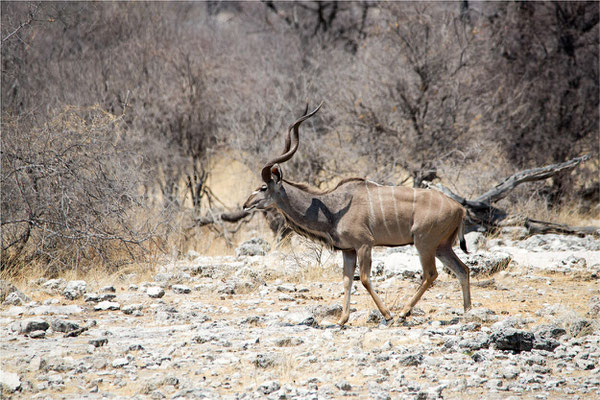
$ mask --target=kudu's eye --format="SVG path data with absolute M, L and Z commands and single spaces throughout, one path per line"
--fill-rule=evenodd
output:
M 264 186 L 261 186 L 259 190 L 261 191 L 265 191 L 267 190 L 267 186 L 266 185 L 262 185 Z

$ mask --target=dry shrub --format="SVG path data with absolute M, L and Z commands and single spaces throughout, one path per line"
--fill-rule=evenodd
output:
M 284 278 L 288 281 L 293 281 L 301 283 L 312 282 L 320 282 L 334 280 L 339 280 L 341 268 L 341 261 L 337 259 L 336 254 L 322 245 L 304 237 L 293 234 L 288 236 L 278 245 L 282 250 L 285 256 L 285 260 L 290 260 L 296 267 L 291 271 L 286 271 Z
M 115 266 L 141 258 L 146 254 L 147 244 L 158 232 L 160 218 L 147 208 L 138 187 L 147 179 L 141 166 L 142 160 L 135 151 L 136 141 L 124 134 L 121 119 L 97 107 L 81 108 L 68 107 L 41 126 L 30 126 L 17 119 L 6 119 L 3 127 L 1 184 L 2 188 L 2 272 L 11 275 L 30 263 L 43 263 L 49 276 L 65 269 L 77 269 L 95 264 Z

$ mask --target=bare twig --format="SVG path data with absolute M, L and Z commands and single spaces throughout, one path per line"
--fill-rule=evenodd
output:
M 4 42 L 16 34 L 22 29 L 27 26 L 32 25 L 30 24 L 34 21 L 36 13 L 39 9 L 39 4 L 37 4 L 33 10 L 29 13 L 29 19 L 22 23 L 15 29 L 1 40 Z

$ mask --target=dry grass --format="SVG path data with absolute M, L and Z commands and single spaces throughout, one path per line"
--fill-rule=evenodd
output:
M 340 279 L 341 261 L 336 259 L 336 254 L 320 244 L 299 236 L 291 235 L 286 238 L 283 243 L 279 244 L 278 248 L 284 255 L 285 259 L 293 262 L 297 267 L 293 275 L 286 274 L 286 280 L 293 282 L 319 282 L 330 281 L 334 279 Z
M 567 205 L 561 207 L 553 213 L 556 217 L 556 222 L 573 226 L 600 226 L 600 205 L 594 209 L 587 212 L 580 212 L 577 204 Z
M 66 281 L 77 280 L 84 280 L 88 285 L 88 290 L 93 291 L 105 286 L 111 285 L 116 286 L 125 282 L 130 283 L 138 283 L 152 280 L 158 268 L 158 261 L 146 263 L 133 263 L 114 271 L 101 266 L 78 270 L 63 270 L 58 273 L 53 275 L 53 278 L 58 279 L 62 278 Z M 36 287 L 34 283 L 48 278 L 46 268 L 38 263 L 20 269 L 17 274 L 13 274 L 9 276 L 0 276 L 0 279 L 6 280 L 10 282 L 20 290 L 25 293 L 32 293 L 32 300 L 42 302 L 53 297 L 53 295 L 42 290 L 31 291 L 32 287 Z

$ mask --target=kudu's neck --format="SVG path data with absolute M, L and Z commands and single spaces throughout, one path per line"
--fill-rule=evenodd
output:
M 351 195 L 342 190 L 336 190 L 331 192 L 319 193 L 303 185 L 287 181 L 283 181 L 281 190 L 275 198 L 275 205 L 284 215 L 290 227 L 300 234 L 325 242 L 329 245 L 335 246 L 334 232 L 338 221 L 348 210 L 352 199 Z

